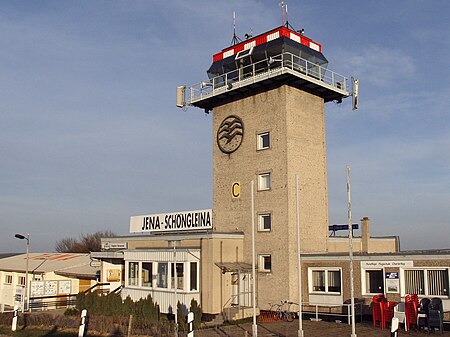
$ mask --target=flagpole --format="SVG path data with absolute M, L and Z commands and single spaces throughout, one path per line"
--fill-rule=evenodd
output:
M 300 224 L 299 200 L 299 178 L 296 174 L 296 210 L 297 232 L 297 249 L 298 271 L 298 290 L 299 320 L 299 324 L 298 337 L 304 337 L 302 322 L 302 289 L 301 266 L 301 247 Z
M 347 188 L 348 210 L 348 214 L 349 248 L 350 272 L 350 284 L 351 306 L 351 320 L 352 330 L 351 337 L 356 337 L 355 326 L 355 313 L 354 290 L 353 266 L 353 247 L 352 218 L 351 207 L 350 184 L 350 166 L 348 165 L 346 166 L 347 180 Z

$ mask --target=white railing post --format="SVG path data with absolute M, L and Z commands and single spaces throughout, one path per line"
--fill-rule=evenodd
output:
M 17 304 L 14 306 L 14 310 L 12 324 L 11 330 L 14 331 L 16 331 L 17 327 L 18 316 L 19 306 Z
M 194 318 L 194 313 L 189 311 L 187 319 L 188 326 L 188 330 L 187 337 L 194 337 L 194 330 L 193 326 Z
M 78 334 L 78 337 L 84 337 L 85 332 L 86 328 L 86 324 L 87 310 L 85 309 L 83 309 L 81 315 L 81 321 Z

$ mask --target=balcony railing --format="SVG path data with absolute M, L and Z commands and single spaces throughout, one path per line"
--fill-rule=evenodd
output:
M 185 97 L 187 105 L 195 105 L 195 103 L 227 92 L 233 90 L 259 82 L 287 73 L 320 86 L 336 92 L 344 96 L 348 96 L 348 79 L 344 76 L 312 62 L 289 53 L 284 53 L 273 57 L 241 67 L 237 69 L 191 86 L 187 88 Z

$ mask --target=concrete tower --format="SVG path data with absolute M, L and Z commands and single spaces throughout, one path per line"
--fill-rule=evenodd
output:
M 213 56 L 213 63 L 207 72 L 210 79 L 190 87 L 178 87 L 177 102 L 178 106 L 192 105 L 213 113 L 213 193 L 214 231 L 222 233 L 244 232 L 243 262 L 250 264 L 252 260 L 252 202 L 251 183 L 254 182 L 254 219 L 256 226 L 255 236 L 258 296 L 257 303 L 261 306 L 270 301 L 297 298 L 297 267 L 296 174 L 300 180 L 299 197 L 301 240 L 302 252 L 326 252 L 328 231 L 328 203 L 324 103 L 341 100 L 349 95 L 346 78 L 328 69 L 328 63 L 322 52 L 322 45 L 286 27 L 282 26 L 227 48 Z M 276 286 L 276 298 L 273 290 Z

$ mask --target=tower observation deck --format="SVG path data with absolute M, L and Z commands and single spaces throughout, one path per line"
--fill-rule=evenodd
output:
M 339 101 L 343 98 L 350 96 L 347 78 L 327 68 L 328 62 L 322 52 L 322 45 L 291 29 L 282 26 L 227 48 L 213 56 L 213 63 L 207 71 L 208 79 L 194 85 L 177 87 L 177 106 L 182 107 L 188 105 L 203 108 L 208 111 L 219 105 L 253 95 L 260 92 L 286 84 L 300 89 L 323 98 L 324 102 Z

